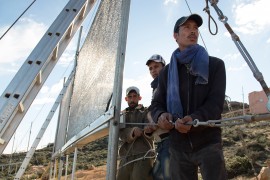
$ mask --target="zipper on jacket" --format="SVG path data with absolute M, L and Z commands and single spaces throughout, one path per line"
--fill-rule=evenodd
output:
M 188 100 L 187 105 L 187 113 L 185 114 L 189 115 L 190 107 L 190 86 L 191 88 L 190 83 L 190 75 L 191 77 L 190 70 L 190 64 L 185 64 L 185 65 L 187 69 L 187 73 L 188 79 L 187 77 L 188 81 L 188 85 L 187 94 L 188 92 L 187 98 L 187 102 Z M 191 147 L 192 151 L 193 149 L 193 145 L 191 140 L 190 137 L 189 133 L 187 133 L 189 141 L 189 143 Z
M 188 92 L 187 97 L 187 102 L 188 100 L 187 105 L 187 110 L 186 114 L 188 115 L 189 113 L 190 99 L 190 64 L 185 64 L 185 65 L 187 69 L 187 73 L 188 79 L 187 77 L 188 81 L 188 83 L 187 94 Z

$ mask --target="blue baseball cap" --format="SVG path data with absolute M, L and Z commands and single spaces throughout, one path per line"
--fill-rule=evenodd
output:
M 203 22 L 202 17 L 197 14 L 192 14 L 188 16 L 184 16 L 178 19 L 175 24 L 174 29 L 174 33 L 177 33 L 178 31 L 179 26 L 183 25 L 187 20 L 194 20 L 197 24 L 199 28 L 202 24 Z

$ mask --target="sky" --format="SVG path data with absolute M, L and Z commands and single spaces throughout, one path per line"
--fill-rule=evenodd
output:
M 189 15 L 191 12 L 199 14 L 203 19 L 203 25 L 199 28 L 201 36 L 198 43 L 206 48 L 209 55 L 217 57 L 221 59 L 225 62 L 227 80 L 226 95 L 230 97 L 232 101 L 236 101 L 248 103 L 248 93 L 255 91 L 261 91 L 262 87 L 254 77 L 251 70 L 235 45 L 230 35 L 225 28 L 223 23 L 219 21 L 216 11 L 209 5 L 211 15 L 217 24 L 218 30 L 217 35 L 211 35 L 208 26 L 208 16 L 204 9 L 206 5 L 204 0 L 131 0 L 124 72 L 122 103 L 122 109 L 128 105 L 124 100 L 124 90 L 130 86 L 136 86 L 140 89 L 142 98 L 141 103 L 146 106 L 150 105 L 152 92 L 150 85 L 152 79 L 145 64 L 148 58 L 154 54 L 160 54 L 168 64 L 172 53 L 177 47 L 177 45 L 173 38 L 173 28 L 177 19 L 183 16 Z M 69 0 L 47 0 L 45 1 L 37 0 L 0 41 L 0 93 L 2 94 L 23 63 L 66 4 Z M 228 19 L 228 23 L 239 37 L 244 46 L 252 58 L 260 72 L 263 74 L 266 83 L 269 87 L 270 79 L 269 63 L 270 51 L 270 25 L 269 12 L 270 0 L 224 0 L 218 2 L 218 6 L 223 13 Z M 68 77 L 73 66 L 74 58 L 74 53 L 76 49 L 78 37 L 77 33 L 53 70 L 30 108 L 21 123 L 6 149 L 4 153 L 15 152 L 19 152 L 27 149 L 28 144 L 32 144 L 41 126 L 45 120 L 63 85 L 63 81 L 64 77 Z M 2 0 L 0 3 L 0 37 L 30 4 L 32 0 L 17 1 L 11 0 Z M 50 142 L 54 142 L 54 137 L 57 121 L 57 115 L 55 115 L 45 133 L 38 147 L 44 147 Z M 90 13 L 83 23 L 83 39 L 86 35 L 93 17 Z M 213 33 L 216 29 L 212 20 L 209 25 Z

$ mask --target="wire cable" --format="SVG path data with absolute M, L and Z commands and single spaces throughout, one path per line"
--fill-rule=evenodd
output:
M 204 46 L 206 50 L 207 51 L 208 51 L 205 43 L 202 35 L 199 30 L 200 39 L 201 39 Z M 187 1 L 188 0 L 185 0 L 187 6 L 190 12 L 191 15 L 192 13 L 191 8 L 190 7 Z
M 203 10 L 208 14 L 208 27 L 209 31 L 212 35 L 216 35 L 218 32 L 218 27 L 216 22 L 212 16 L 211 16 L 208 3 L 208 0 L 205 0 L 206 4 L 206 6 Z M 211 27 L 210 23 L 211 25 L 211 20 L 212 20 L 216 28 L 216 31 L 214 32 L 212 32 Z M 226 20 L 221 11 L 219 9 L 220 15 L 221 13 L 223 18 L 222 19 Z
M 4 33 L 0 38 L 0 40 L 4 37 L 9 30 L 16 24 L 14 23 L 18 23 L 17 22 L 22 16 L 33 4 L 36 0 L 34 0 L 25 10 L 13 23 Z

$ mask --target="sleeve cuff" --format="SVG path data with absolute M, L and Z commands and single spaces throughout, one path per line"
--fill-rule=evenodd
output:
M 152 114 L 153 119 L 156 124 L 158 121 L 159 116 L 163 113 L 165 113 L 165 111 L 156 111 L 156 113 L 154 114 Z

